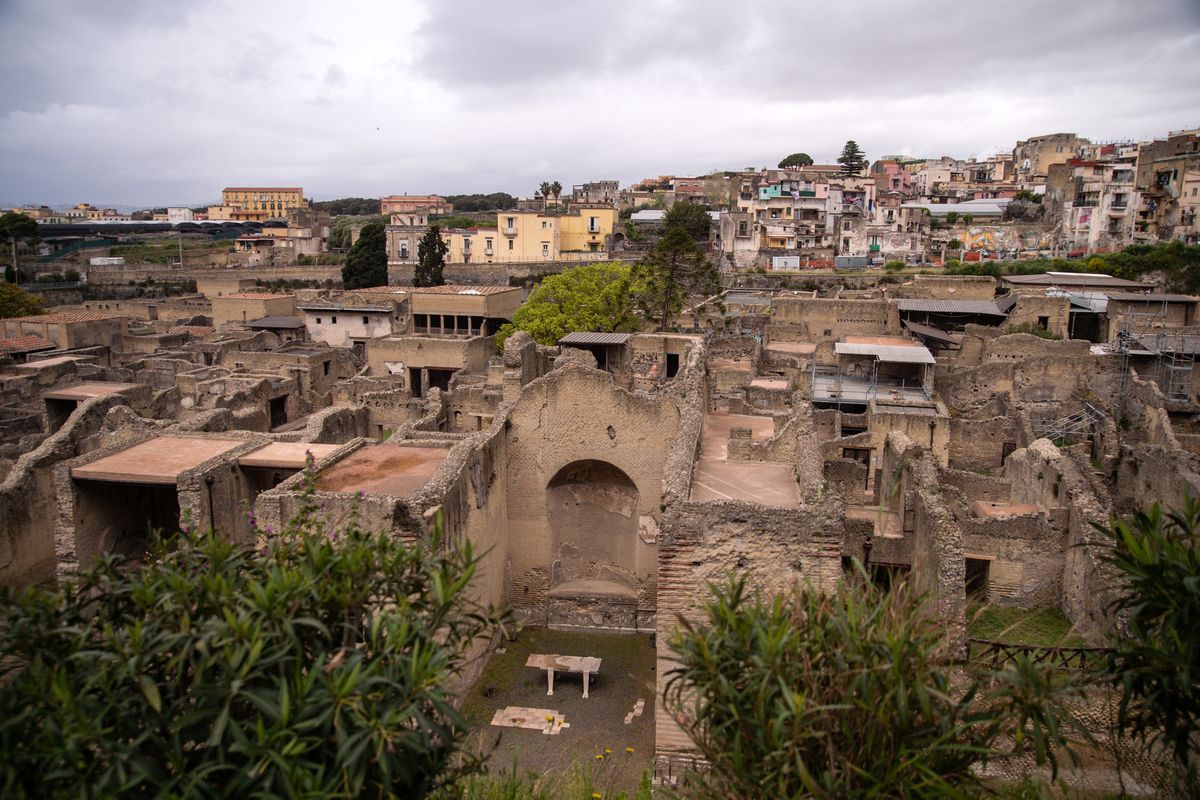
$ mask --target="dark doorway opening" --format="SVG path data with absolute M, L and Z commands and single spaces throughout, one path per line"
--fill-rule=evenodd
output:
M 270 427 L 273 429 L 287 423 L 287 411 L 286 407 L 287 401 L 287 395 L 275 398 L 269 400 Z
M 679 354 L 668 353 L 666 356 L 666 377 L 669 379 L 675 377 L 679 371 L 680 359 Z
M 413 397 L 422 397 L 423 393 L 421 377 L 421 369 L 417 368 L 409 368 L 409 387 Z
M 969 599 L 976 600 L 982 602 L 987 602 L 987 592 L 990 560 L 982 559 L 966 558 L 966 593 Z
M 450 380 L 456 370 L 428 368 L 430 388 L 436 387 L 442 390 L 447 390 L 449 387 Z
M 1012 442 L 1005 442 L 1002 444 L 1001 461 L 1002 465 L 1006 462 L 1007 458 L 1016 450 L 1016 443 Z

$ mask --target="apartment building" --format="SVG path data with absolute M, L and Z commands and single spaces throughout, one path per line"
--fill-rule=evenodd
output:
M 1200 207 L 1200 136 L 1194 131 L 1183 131 L 1169 136 L 1164 140 L 1158 140 L 1141 145 L 1137 155 L 1135 180 L 1141 195 L 1133 235 L 1135 241 L 1148 242 L 1178 239 L 1189 243 L 1200 240 L 1197 212 Z
M 304 198 L 302 188 L 294 187 L 226 187 L 222 192 L 222 201 L 220 206 L 210 207 L 209 215 L 210 219 L 224 219 L 224 214 L 229 214 L 228 219 L 236 221 L 265 221 L 269 219 L 284 219 L 289 211 L 308 207 L 308 201 Z M 217 215 L 213 216 L 214 207 Z

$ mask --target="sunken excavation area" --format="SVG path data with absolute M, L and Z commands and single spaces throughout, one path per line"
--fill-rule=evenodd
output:
M 777 292 L 676 322 L 708 333 L 576 334 L 552 347 L 512 334 L 498 355 L 492 337 L 389 333 L 357 350 L 272 340 L 269 333 L 244 331 L 186 342 L 181 336 L 148 355 L 144 346 L 30 360 L 4 366 L 0 406 L 0 581 L 7 586 L 68 579 L 106 551 L 136 558 L 144 552 L 149 531 L 185 522 L 243 542 L 279 529 L 300 508 L 311 468 L 311 487 L 331 526 L 353 519 L 404 538 L 426 537 L 437 526 L 483 555 L 472 589 L 480 599 L 508 607 L 528 629 L 546 632 L 521 641 L 532 667 L 511 657 L 477 670 L 498 676 L 534 675 L 539 682 L 548 658 L 567 658 L 557 677 L 564 692 L 627 686 L 609 676 L 603 652 L 538 652 L 536 642 L 637 643 L 624 657 L 645 683 L 607 700 L 614 725 L 642 725 L 639 741 L 653 741 L 656 772 L 690 759 L 690 741 L 653 698 L 672 665 L 666 642 L 679 617 L 696 618 L 706 597 L 706 586 L 733 571 L 769 592 L 801 581 L 832 589 L 856 558 L 879 584 L 905 581 L 933 597 L 953 642 L 970 652 L 974 611 L 982 607 L 1044 612 L 1061 619 L 1079 644 L 1099 642 L 1113 628 L 1108 608 L 1112 579 L 1094 526 L 1156 500 L 1170 506 L 1200 492 L 1200 384 L 1184 352 L 1200 332 L 1184 324 L 1195 315 L 1164 318 L 1154 337 L 1134 328 L 1145 320 L 1122 315 L 1096 321 L 1096 304 L 1048 289 L 1013 289 L 981 300 L 980 278 L 916 279 L 885 291 Z M 532 677 L 499 692 L 511 705 L 533 702 Z M 504 709 L 470 693 L 472 716 L 487 720 Z M 1031 335 L 1028 320 L 1045 320 L 1047 335 Z M 1075 322 L 1099 341 L 1070 338 Z M 519 729 L 518 711 L 497 718 Z

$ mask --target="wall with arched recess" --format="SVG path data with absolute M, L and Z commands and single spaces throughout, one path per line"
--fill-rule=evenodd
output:
M 559 594 L 589 591 L 634 596 L 644 574 L 652 565 L 638 563 L 639 493 L 636 486 L 626 474 L 606 461 L 580 460 L 563 467 L 551 480 L 545 491 L 553 560 L 551 564 L 550 590 Z
M 583 625 L 615 628 L 636 627 L 639 613 L 645 619 L 655 606 L 657 517 L 661 512 L 665 463 L 679 424 L 679 409 L 669 400 L 639 396 L 616 386 L 610 374 L 573 363 L 529 384 L 511 410 L 507 424 L 507 542 L 509 586 L 508 600 L 516 612 L 533 623 Z M 599 534 L 606 527 L 618 527 L 621 545 L 583 538 L 589 519 Z M 582 592 L 552 592 L 552 588 L 584 580 L 599 581 Z

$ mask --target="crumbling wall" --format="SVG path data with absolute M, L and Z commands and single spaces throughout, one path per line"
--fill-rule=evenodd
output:
M 55 529 L 58 513 L 55 471 L 56 465 L 84 453 L 88 440 L 100 430 L 109 410 L 126 402 L 122 396 L 113 394 L 93 398 L 82 403 L 63 426 L 36 449 L 20 457 L 0 486 L 0 586 L 19 586 L 37 583 L 52 577 L 55 572 Z
M 553 551 L 554 536 L 548 511 L 547 488 L 563 469 L 582 461 L 602 462 L 622 472 L 638 490 L 637 515 L 653 518 L 660 514 L 667 458 L 679 426 L 680 412 L 674 403 L 638 396 L 616 386 L 611 375 L 571 361 L 527 386 L 509 412 L 507 492 L 512 584 L 510 600 L 517 613 L 531 619 L 544 619 L 546 597 L 552 586 L 552 568 L 558 555 Z M 634 570 L 639 580 L 636 601 L 639 607 L 653 607 L 655 600 L 654 544 L 640 539 L 635 544 Z
M 661 521 L 658 556 L 657 689 L 660 698 L 669 672 L 675 665 L 668 642 L 680 616 L 692 622 L 702 620 L 702 605 L 708 597 L 708 584 L 721 584 L 730 573 L 745 576 L 751 587 L 769 594 L 789 591 L 797 581 L 806 581 L 818 589 L 832 589 L 841 577 L 840 548 L 842 530 L 840 502 L 831 495 L 820 502 L 789 509 L 770 508 L 737 501 L 723 501 L 708 503 L 681 503 L 668 508 Z M 684 752 L 692 748 L 689 740 L 660 702 L 656 708 L 656 752 Z
M 770 338 L 774 341 L 837 341 L 848 335 L 880 335 L 899 334 L 901 329 L 896 305 L 885 300 L 854 300 L 790 297 L 778 297 L 773 300 Z
M 1015 450 L 1019 442 L 1019 432 L 1016 420 L 1008 416 L 998 416 L 982 419 L 976 418 L 954 417 L 950 419 L 949 454 L 949 466 L 955 469 L 991 471 L 1002 468 L 1006 446 L 1011 445 L 1008 450 Z

